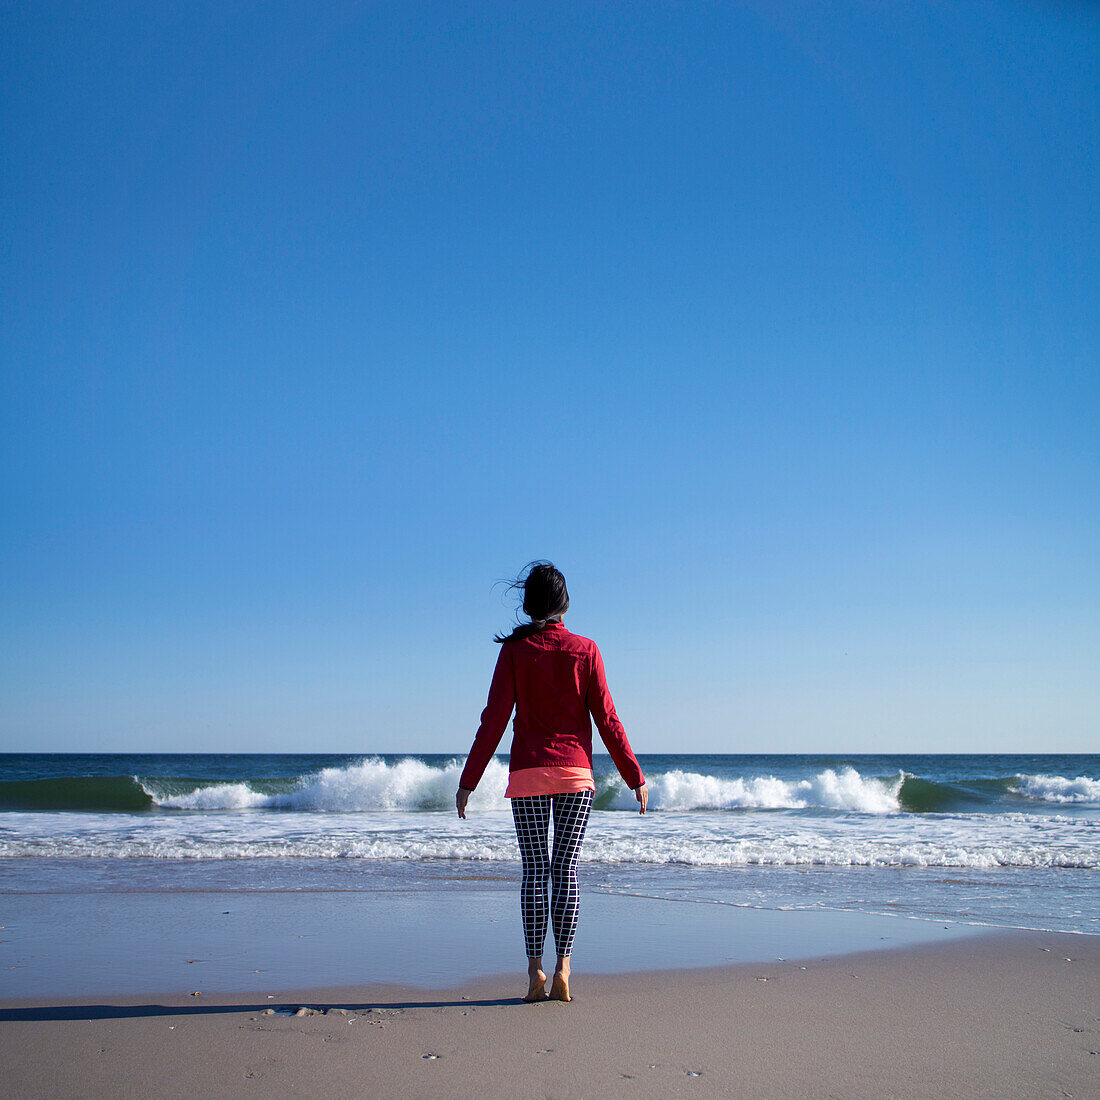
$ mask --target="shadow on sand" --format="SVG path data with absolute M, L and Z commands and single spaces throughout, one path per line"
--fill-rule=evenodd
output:
M 111 1020 L 153 1017 L 181 1017 L 244 1013 L 260 1014 L 271 1008 L 281 1015 L 292 1015 L 301 1007 L 308 1007 L 322 1013 L 334 1010 L 363 1014 L 372 1010 L 398 1010 L 424 1008 L 506 1007 L 527 1004 L 521 997 L 513 998 L 325 1003 L 313 1001 L 299 1001 L 284 1003 L 269 1001 L 253 1004 L 203 1004 L 172 1006 L 156 1004 L 124 1005 L 99 1004 L 36 1006 L 0 1008 L 0 1023 L 10 1022 Z

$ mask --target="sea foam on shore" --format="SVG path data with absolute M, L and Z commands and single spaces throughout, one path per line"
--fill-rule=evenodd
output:
M 898 905 L 915 915 L 954 914 L 963 920 L 1093 931 L 1100 905 L 1100 757 L 711 756 L 642 756 L 650 790 L 650 812 L 644 819 L 606 757 L 596 757 L 597 799 L 581 859 L 586 868 L 656 869 L 677 895 L 700 888 L 694 872 L 744 872 L 724 885 L 728 892 L 746 891 L 756 904 L 826 904 L 833 893 L 849 908 L 879 912 Z M 51 881 L 81 890 L 83 861 L 164 865 L 161 876 L 170 886 L 179 861 L 206 866 L 253 862 L 252 879 L 265 879 L 264 864 L 348 862 L 378 875 L 391 865 L 438 863 L 470 869 L 500 864 L 510 877 L 517 852 L 505 789 L 508 768 L 501 757 L 491 762 L 462 822 L 452 808 L 463 760 L 453 756 L 30 756 L 0 757 L 0 893 L 33 863 L 51 867 Z M 852 873 L 825 890 L 775 875 L 780 868 Z

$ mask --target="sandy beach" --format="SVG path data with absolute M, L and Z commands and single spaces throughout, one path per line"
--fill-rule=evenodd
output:
M 545 1097 L 634 1096 L 641 1091 L 670 1096 L 1013 1097 L 1100 1096 L 1100 940 L 1093 936 L 1026 932 L 995 934 L 902 949 L 718 968 L 611 975 L 577 975 L 573 1003 L 522 1004 L 520 975 L 486 979 L 435 991 L 387 986 L 147 997 L 7 1000 L 0 1008 L 0 1050 L 7 1094 L 16 1097 L 374 1096 Z

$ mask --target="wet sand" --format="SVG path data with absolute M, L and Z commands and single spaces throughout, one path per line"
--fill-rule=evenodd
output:
M 250 990 L 267 994 L 286 989 L 372 983 L 432 990 L 476 980 L 510 966 L 526 967 L 514 880 L 489 885 L 455 882 L 359 891 L 105 891 L 4 894 L 0 906 L 0 1000 L 23 996 L 106 996 Z M 821 956 L 971 937 L 982 930 L 962 923 L 920 920 L 841 910 L 778 910 L 610 893 L 586 889 L 574 962 L 580 972 L 623 973 L 637 969 L 642 959 L 649 970 L 760 962 L 803 955 Z
M 1100 1097 L 1100 937 L 1020 931 L 905 948 L 717 968 L 610 975 L 575 974 L 573 1003 L 522 1004 L 523 975 L 480 979 L 434 993 L 411 987 L 375 986 L 151 997 L 24 998 L 0 1004 L 0 1053 L 6 1094 L 21 1097 L 381 1097 L 637 1096 L 641 1093 L 672 1096 L 1011 1097 Z

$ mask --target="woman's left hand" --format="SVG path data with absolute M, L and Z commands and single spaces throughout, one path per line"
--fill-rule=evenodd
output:
M 648 793 L 646 784 L 644 782 L 633 790 L 640 805 L 639 815 L 643 815 L 647 813 Z
M 459 818 L 466 819 L 466 808 L 470 793 L 468 790 L 461 788 L 457 791 L 456 798 L 456 805 Z

